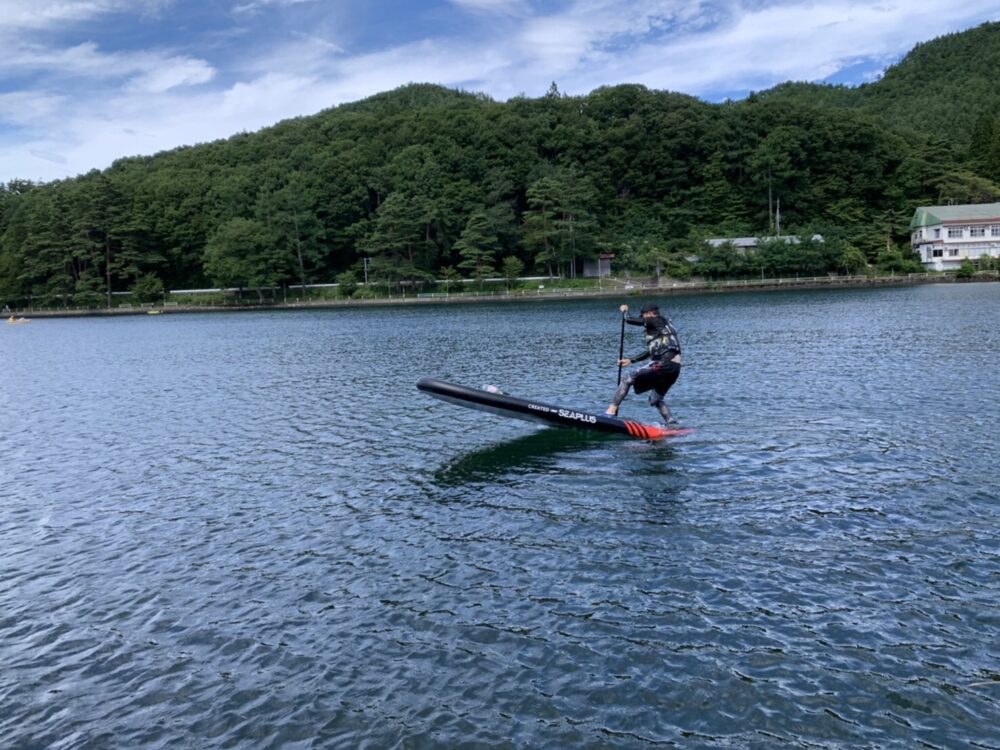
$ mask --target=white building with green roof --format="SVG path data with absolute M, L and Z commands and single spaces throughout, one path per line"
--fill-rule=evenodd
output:
M 928 270 L 955 270 L 964 262 L 986 257 L 1000 258 L 1000 203 L 918 207 L 911 221 L 911 243 L 914 251 L 919 253 L 921 261 Z

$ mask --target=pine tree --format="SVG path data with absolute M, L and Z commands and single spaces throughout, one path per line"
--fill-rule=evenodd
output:
M 489 216 L 482 210 L 477 210 L 471 215 L 459 240 L 455 243 L 454 247 L 462 257 L 462 261 L 458 264 L 460 268 L 472 271 L 472 276 L 481 284 L 484 279 L 496 273 L 494 265 L 496 254 L 501 247 Z
M 971 132 L 969 150 L 969 161 L 973 169 L 979 174 L 986 177 L 991 177 L 992 154 L 995 138 L 999 134 L 998 119 L 989 113 L 983 113 L 977 119 Z M 992 176 L 996 177 L 995 172 Z
M 372 228 L 363 240 L 362 248 L 372 256 L 373 261 L 370 267 L 375 277 L 380 278 L 391 284 L 398 284 L 403 281 L 421 282 L 434 279 L 427 269 L 418 267 L 415 261 L 414 246 L 423 240 L 426 214 L 420 198 L 398 191 L 389 195 L 379 208 Z

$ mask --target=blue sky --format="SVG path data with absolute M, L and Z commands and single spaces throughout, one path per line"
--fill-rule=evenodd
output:
M 584 94 L 599 86 L 628 82 L 691 94 L 710 101 L 736 98 L 790 79 L 855 84 L 869 81 L 918 42 L 1000 19 L 998 0 L 885 0 L 881 2 L 772 0 L 368 0 L 0 0 L 0 183 L 12 179 L 53 180 L 108 166 L 114 159 L 218 139 L 415 82 L 430 82 L 487 93 L 500 101 L 519 94 L 540 96 L 554 80 L 564 94 Z

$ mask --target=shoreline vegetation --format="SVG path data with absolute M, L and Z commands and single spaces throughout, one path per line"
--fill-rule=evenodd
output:
M 862 87 L 786 84 L 733 101 L 710 103 L 683 94 L 624 83 L 569 97 L 553 83 L 546 95 L 495 101 L 487 95 L 417 83 L 215 142 L 119 159 L 106 169 L 44 184 L 19 179 L 0 185 L 0 307 L 118 309 L 118 303 L 206 302 L 179 298 L 177 290 L 243 289 L 256 298 L 245 306 L 282 305 L 302 288 L 308 298 L 335 296 L 313 288 L 323 279 L 353 290 L 312 304 L 380 304 L 448 288 L 506 289 L 527 276 L 543 275 L 573 289 L 590 289 L 588 275 L 609 271 L 622 277 L 731 280 L 925 272 L 913 249 L 910 222 L 919 206 L 1000 202 L 1000 94 L 996 94 L 994 62 L 1000 54 L 1000 23 L 992 23 L 917 46 L 878 80 Z M 962 271 L 969 276 L 1000 268 L 1000 258 L 983 256 Z M 726 288 L 706 281 L 705 290 Z
M 1000 272 L 984 272 L 964 278 L 951 272 L 878 275 L 828 276 L 717 281 L 631 280 L 613 278 L 593 279 L 593 285 L 581 285 L 579 280 L 571 280 L 573 285 L 560 285 L 564 280 L 552 279 L 532 287 L 484 289 L 458 292 L 454 291 L 374 294 L 358 297 L 317 296 L 296 298 L 284 289 L 266 289 L 271 296 L 266 298 L 257 290 L 242 290 L 242 294 L 229 291 L 209 295 L 178 294 L 176 299 L 167 299 L 159 303 L 118 303 L 115 307 L 95 308 L 68 307 L 35 309 L 31 307 L 5 309 L 3 315 L 20 317 L 27 315 L 37 318 L 82 317 L 109 317 L 153 314 L 351 308 L 393 305 L 460 304 L 602 298 L 662 297 L 689 294 L 813 289 L 901 287 L 926 284 L 1000 281 Z

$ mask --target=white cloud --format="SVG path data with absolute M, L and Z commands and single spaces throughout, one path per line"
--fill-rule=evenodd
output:
M 344 52 L 341 47 L 320 37 L 296 33 L 294 40 L 276 45 L 238 61 L 234 64 L 236 75 L 254 78 L 273 72 L 293 72 L 299 75 L 320 75 L 327 71 Z
M 17 126 L 24 126 L 50 119 L 61 110 L 66 101 L 65 97 L 45 93 L 23 92 L 0 94 L 0 124 L 4 123 Z
M 333 69 L 336 77 L 328 85 L 339 101 L 348 101 L 354 98 L 387 90 L 412 82 L 430 82 L 456 86 L 469 80 L 485 80 L 487 74 L 503 63 L 503 59 L 493 58 L 469 47 L 440 45 L 434 42 L 426 41 L 387 51 L 346 59 L 336 64 Z
M 37 158 L 60 166 L 68 164 L 68 160 L 63 155 L 44 151 L 39 149 L 31 148 L 28 153 Z
M 87 42 L 68 48 L 49 48 L 38 45 L 14 45 L 8 48 L 2 69 L 8 73 L 35 73 L 42 72 L 59 75 L 71 79 L 84 79 L 95 85 L 99 82 L 130 79 L 126 86 L 134 92 L 162 92 L 178 86 L 203 84 L 215 76 L 215 69 L 204 60 L 175 55 L 169 51 L 124 53 L 103 53 L 94 42 Z
M 527 14 L 530 10 L 530 4 L 525 0 L 449 0 L 451 4 L 464 10 L 481 13 L 514 16 Z
M 51 71 L 86 76 L 97 76 L 101 77 L 111 74 L 119 75 L 123 72 L 122 65 L 126 63 L 122 56 L 102 54 L 95 43 L 88 42 L 65 48 L 57 48 L 36 44 L 26 44 L 16 45 L 9 49 L 3 63 L 4 71 Z M 132 66 L 126 64 L 126 68 L 134 70 Z
M 580 20 L 569 17 L 550 17 L 534 19 L 526 25 L 519 38 L 520 47 L 518 51 L 522 57 L 530 59 L 537 65 L 542 65 L 554 75 L 573 69 L 580 61 L 590 48 L 594 39 L 594 31 Z
M 0 31 L 9 30 L 37 30 L 63 26 L 69 23 L 92 19 L 112 12 L 127 11 L 135 13 L 146 13 L 155 12 L 172 4 L 173 0 L 2 0 L 2 12 L 0 12 Z
M 77 21 L 97 16 L 114 8 L 117 3 L 113 0 L 93 0 L 78 2 L 68 2 L 64 0 L 4 0 L 3 11 L 0 15 L 0 29 L 43 29 L 62 23 Z
M 177 87 L 198 85 L 211 81 L 215 74 L 214 68 L 202 60 L 186 58 L 168 58 L 160 61 L 152 68 L 130 81 L 127 87 L 130 91 L 141 93 L 161 93 Z
M 233 12 L 239 14 L 256 12 L 268 7 L 285 7 L 307 3 L 316 2 L 316 0 L 249 0 L 251 1 L 233 6 Z

